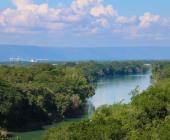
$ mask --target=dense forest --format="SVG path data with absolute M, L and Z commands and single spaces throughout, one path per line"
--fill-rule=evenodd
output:
M 22 129 L 28 127 L 34 127 L 31 125 L 40 125 L 43 123 L 47 123 L 55 120 L 56 121 L 65 117 L 73 117 L 81 114 L 85 103 L 86 98 L 91 97 L 94 93 L 94 89 L 87 81 L 78 69 L 73 68 L 61 67 L 56 67 L 49 65 L 31 65 L 33 66 L 26 67 L 18 66 L 20 67 L 1 66 L 0 71 L 0 117 L 0 125 L 2 128 L 13 129 Z
M 86 79 L 90 82 L 94 82 L 100 79 L 100 78 L 108 76 L 121 75 L 133 74 L 144 73 L 148 72 L 148 65 L 144 65 L 146 64 L 142 61 L 130 61 L 122 62 L 118 61 L 110 62 L 98 62 L 93 61 L 89 62 L 85 62 L 79 63 L 75 65 L 71 63 L 67 63 L 67 65 L 74 66 L 82 71 Z
M 169 79 L 170 77 L 170 62 L 168 61 L 157 61 L 153 63 L 152 66 L 152 78 L 156 80 L 156 81 L 165 79 Z
M 144 65 L 144 62 L 139 61 L 117 62 L 81 62 L 77 63 L 73 62 L 64 63 L 56 65 L 44 64 L 20 65 L 1 65 L 0 68 L 0 130 L 19 131 L 23 131 L 29 129 L 37 129 L 43 125 L 51 123 L 55 121 L 59 121 L 66 118 L 78 117 L 84 113 L 86 109 L 86 99 L 94 95 L 94 88 L 91 84 L 91 82 L 94 82 L 100 78 L 105 76 L 109 76 L 129 74 L 144 73 L 149 70 L 148 66 Z M 91 129 L 90 119 L 85 122 L 82 122 L 61 128 L 61 134 L 65 130 L 71 127 L 75 128 L 72 132 L 81 131 L 80 127 L 87 128 L 88 133 L 90 133 Z M 119 128 L 119 122 L 116 121 L 114 127 Z M 70 135 L 68 130 L 66 137 L 69 136 L 65 139 L 71 139 Z M 100 123 L 101 127 L 103 125 L 103 130 L 108 126 Z M 45 139 L 52 139 L 47 133 Z M 53 133 L 57 137 L 54 139 L 59 139 L 58 134 Z M 92 126 L 98 128 L 98 127 L 93 124 L 97 125 L 94 121 Z M 77 132 L 77 137 L 81 133 Z M 57 133 L 60 131 L 56 130 Z M 97 130 L 99 132 L 101 130 Z M 51 134 L 49 130 L 50 136 Z
M 132 101 L 128 104 L 124 104 L 120 103 L 111 105 L 106 105 L 101 107 L 96 110 L 92 117 L 93 118 L 83 120 L 79 122 L 64 125 L 57 128 L 53 128 L 46 132 L 43 138 L 45 140 L 89 140 L 87 139 L 96 140 L 169 140 L 170 136 L 170 78 L 170 62 L 152 62 L 152 79 L 156 82 L 146 90 L 141 93 L 139 91 L 137 88 L 132 91 Z

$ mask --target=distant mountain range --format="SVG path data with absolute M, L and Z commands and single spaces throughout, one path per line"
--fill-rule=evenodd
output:
M 13 45 L 15 46 L 9 45 L 0 45 L 0 61 L 7 61 L 12 57 L 18 57 L 26 59 L 47 59 L 51 61 L 63 61 L 90 60 L 161 60 L 170 59 L 170 47 L 115 47 L 109 48 L 105 47 L 101 48 L 94 48 L 96 47 L 90 48 L 58 48 L 46 47 L 26 46 L 21 46 Z

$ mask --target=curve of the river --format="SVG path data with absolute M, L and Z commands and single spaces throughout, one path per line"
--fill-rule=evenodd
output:
M 100 80 L 96 83 L 95 95 L 90 99 L 89 99 L 90 101 L 93 105 L 96 108 L 102 105 L 107 104 L 111 104 L 119 102 L 123 100 L 123 102 L 127 103 L 129 102 L 131 97 L 130 97 L 129 93 L 137 86 L 139 86 L 140 90 L 143 90 L 147 88 L 150 84 L 150 73 L 147 74 L 133 75 L 120 76 L 116 76 L 108 78 L 104 78 Z M 68 120 L 60 123 L 52 124 L 54 125 L 45 126 L 42 130 L 38 130 L 30 132 L 17 133 L 15 134 L 19 136 L 24 140 L 30 140 L 34 139 L 39 140 L 42 134 L 48 129 L 53 127 L 57 127 L 59 125 L 63 125 L 61 124 L 73 121 L 77 121 L 81 119 L 82 118 L 75 120 Z
M 109 78 L 104 78 L 98 81 L 96 84 L 95 94 L 90 100 L 94 106 L 96 108 L 102 105 L 106 105 L 105 104 L 109 105 L 115 103 L 121 102 L 126 103 L 130 102 L 131 98 L 131 97 L 129 94 L 131 91 L 137 87 L 139 87 L 140 92 L 141 91 L 147 89 L 151 82 L 150 83 L 150 78 L 151 74 L 149 73 L 145 74 L 129 75 L 111 77 Z

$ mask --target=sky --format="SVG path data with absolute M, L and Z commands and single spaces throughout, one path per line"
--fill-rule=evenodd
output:
M 137 47 L 146 46 L 150 47 L 151 46 L 170 46 L 170 7 L 169 9 L 170 1 L 168 0 L 130 0 L 0 0 L 0 44 L 10 44 L 43 46 L 56 47 L 121 47 L 132 46 Z

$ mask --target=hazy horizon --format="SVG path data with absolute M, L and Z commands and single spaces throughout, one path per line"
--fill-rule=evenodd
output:
M 71 47 L 72 48 L 54 47 L 46 47 L 34 46 L 14 45 L 0 45 L 0 60 L 3 61 L 9 61 L 9 58 L 14 57 L 19 57 L 22 59 L 47 59 L 50 61 L 79 61 L 84 60 L 82 61 L 93 60 L 101 60 L 99 61 L 106 60 L 169 60 L 170 58 L 169 51 L 170 53 L 170 47 L 82 47 L 77 48 Z
M 61 1 L 45 0 L 0 0 L 0 61 L 8 60 L 12 57 L 19 57 L 25 59 L 46 59 L 59 61 L 66 60 L 76 61 L 77 60 L 139 60 L 148 59 L 161 60 L 170 59 L 169 51 L 170 53 L 170 8 L 169 10 L 170 1 L 163 2 L 159 0 L 156 1 L 152 0 L 149 1 L 145 0 L 140 1 L 132 0 L 65 0 Z

